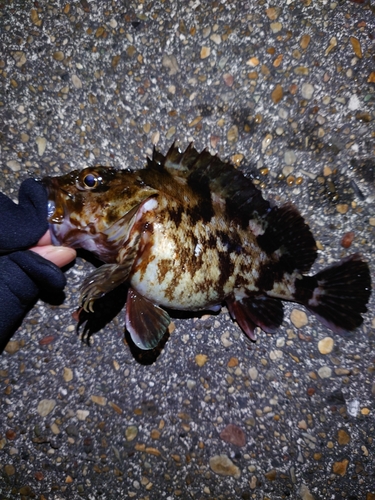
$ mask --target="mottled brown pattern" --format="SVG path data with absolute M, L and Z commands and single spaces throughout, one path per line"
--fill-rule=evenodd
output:
M 153 231 L 153 223 L 144 223 L 140 225 L 139 232 L 143 233 L 143 237 L 139 245 L 138 252 L 138 257 L 135 261 L 131 272 L 133 273 L 140 272 L 142 279 L 144 279 L 146 274 L 148 264 L 152 262 L 155 258 L 152 252 L 153 244 L 154 246 Z
M 224 300 L 227 294 L 239 289 L 243 295 L 272 290 L 275 282 L 282 282 L 283 270 L 278 257 L 274 255 L 276 239 L 272 239 L 272 247 L 268 253 L 258 245 L 256 237 L 249 229 L 249 222 L 253 216 L 254 224 L 267 227 L 268 204 L 251 184 L 231 167 L 206 152 L 199 155 L 190 147 L 190 156 L 171 150 L 165 159 L 160 155 L 156 157 L 158 161 L 150 162 L 148 168 L 135 172 L 92 167 L 79 172 L 73 172 L 62 178 L 50 180 L 51 192 L 57 206 L 64 205 L 69 218 L 66 227 L 55 225 L 53 229 L 57 240 L 89 249 L 108 262 L 119 262 L 126 253 L 126 237 L 129 231 L 141 234 L 135 261 L 129 278 L 149 299 L 165 305 L 185 309 L 211 306 Z M 121 233 L 118 229 L 114 237 L 113 224 L 150 197 L 155 197 L 157 206 L 143 214 Z M 88 189 L 84 182 L 88 174 L 96 176 L 95 189 Z M 84 241 L 83 234 L 91 234 L 92 240 Z M 267 240 L 265 235 L 263 240 L 267 251 Z M 100 243 L 95 237 L 102 235 Z M 240 188 L 247 192 L 245 198 Z M 180 164 L 174 164 L 172 160 L 178 160 Z M 167 257 L 164 251 L 171 252 Z
M 45 179 L 53 212 L 50 219 L 54 242 L 87 249 L 112 266 L 96 273 L 83 292 L 85 303 L 91 305 L 95 299 L 121 282 L 122 273 L 132 290 L 132 311 L 129 317 L 138 318 L 137 304 L 151 304 L 183 310 L 197 310 L 218 306 L 226 299 L 232 314 L 251 339 L 257 325 L 269 332 L 281 324 L 282 308 L 274 299 L 293 300 L 309 300 L 308 306 L 319 315 L 327 315 L 331 324 L 329 305 L 324 314 L 320 314 L 319 303 L 310 303 L 318 292 L 320 297 L 325 297 L 325 289 L 314 291 L 318 281 L 301 276 L 311 268 L 316 256 L 316 245 L 310 230 L 296 209 L 291 204 L 272 208 L 252 183 L 232 166 L 205 151 L 200 154 L 190 146 L 184 154 L 172 146 L 165 157 L 156 151 L 145 169 L 136 172 L 93 167 L 58 178 Z M 350 284 L 354 279 L 360 299 L 356 309 L 363 311 L 370 292 L 370 280 L 367 266 L 355 256 L 341 270 L 340 266 L 327 274 L 334 283 L 326 286 L 336 301 L 335 275 L 343 275 Z M 153 314 L 156 322 L 155 335 L 159 339 L 167 317 L 156 308 Z M 129 321 L 129 326 L 137 337 L 142 335 Z M 353 324 L 360 324 L 362 317 L 357 313 Z M 344 313 L 337 323 L 346 324 Z M 146 345 L 153 345 L 149 338 Z

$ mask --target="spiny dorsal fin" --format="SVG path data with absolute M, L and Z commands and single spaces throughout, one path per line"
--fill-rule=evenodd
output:
M 269 202 L 263 199 L 261 192 L 255 185 L 230 163 L 222 161 L 217 155 L 213 156 L 206 148 L 200 153 L 194 148 L 192 142 L 184 152 L 180 151 L 174 142 L 165 157 L 158 152 L 154 151 L 153 158 L 149 167 L 159 170 L 163 168 L 173 176 L 185 179 L 192 190 L 203 194 L 209 192 L 214 193 L 225 202 L 228 216 L 240 220 L 243 226 L 247 226 L 251 218 L 263 218 L 268 212 L 270 208 Z
M 198 151 L 193 147 L 193 143 L 190 143 L 186 150 L 182 153 L 177 146 L 175 141 L 168 151 L 164 159 L 163 164 L 164 168 L 174 175 L 175 175 L 177 171 L 180 175 L 187 174 L 195 164 L 196 160 L 203 153 L 198 153 Z M 160 157 L 157 158 L 160 160 Z

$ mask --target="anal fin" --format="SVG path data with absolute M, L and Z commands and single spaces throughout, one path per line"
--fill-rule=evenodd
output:
M 158 345 L 170 323 L 170 318 L 168 313 L 129 287 L 127 298 L 126 307 L 126 328 L 129 332 L 134 343 L 139 349 L 148 350 L 152 349 Z
M 263 296 L 251 297 L 238 300 L 233 297 L 226 300 L 229 311 L 233 319 L 237 321 L 240 327 L 251 340 L 255 341 L 256 337 L 254 331 L 257 326 L 267 333 L 274 333 L 281 324 L 283 320 L 283 306 L 281 300 Z

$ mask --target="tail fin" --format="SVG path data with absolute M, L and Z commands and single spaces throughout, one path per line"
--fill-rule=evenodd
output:
M 337 333 L 343 333 L 353 330 L 362 324 L 363 320 L 361 314 L 367 311 L 366 305 L 371 294 L 371 279 L 368 264 L 363 261 L 360 254 L 354 254 L 334 264 L 311 277 L 305 276 L 300 280 L 296 282 L 296 293 L 295 300 L 301 303 L 309 310 L 316 315 L 321 322 Z

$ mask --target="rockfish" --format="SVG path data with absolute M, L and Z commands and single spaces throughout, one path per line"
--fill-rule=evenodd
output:
M 255 328 L 259 327 L 266 332 L 273 333 L 283 322 L 283 300 L 302 304 L 335 332 L 350 331 L 361 325 L 371 291 L 371 283 L 368 265 L 359 254 L 352 255 L 311 276 L 306 276 L 317 256 L 316 243 L 308 226 L 296 208 L 290 203 L 278 207 L 265 200 L 257 187 L 231 164 L 222 161 L 205 150 L 199 154 L 191 144 L 183 153 L 173 144 L 166 156 L 156 151 L 142 170 L 120 170 L 100 166 L 87 168 L 59 177 L 48 177 L 42 180 L 48 191 L 50 230 L 54 244 L 87 249 L 104 263 L 85 280 L 81 289 L 80 304 L 86 310 L 92 310 L 95 301 L 122 283 L 128 283 L 126 307 L 126 327 L 136 345 L 142 349 L 153 349 L 163 336 L 170 322 L 169 314 L 164 309 L 195 311 L 218 311 L 225 302 L 231 315 L 250 339 L 255 340 Z

